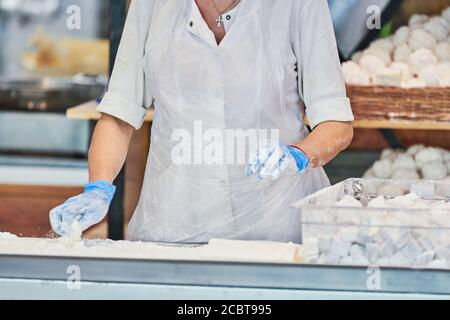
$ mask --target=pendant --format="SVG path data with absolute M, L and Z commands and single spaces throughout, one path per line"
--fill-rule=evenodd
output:
M 223 20 L 223 18 L 221 14 L 220 16 L 218 16 L 216 20 L 217 26 L 219 28 L 223 27 L 222 26 Z

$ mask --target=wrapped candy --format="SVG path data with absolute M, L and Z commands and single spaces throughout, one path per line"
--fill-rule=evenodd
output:
M 424 69 L 420 72 L 419 78 L 426 83 L 426 85 L 430 87 L 445 86 L 446 82 L 445 81 L 450 78 L 450 66 L 446 64 L 439 64 L 441 65 L 434 66 L 430 66 Z

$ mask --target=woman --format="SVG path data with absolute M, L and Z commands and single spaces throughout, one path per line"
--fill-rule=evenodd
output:
M 84 230 L 103 220 L 115 191 L 112 182 L 123 165 L 133 131 L 141 126 L 148 107 L 155 106 L 151 148 L 141 198 L 129 227 L 129 239 L 146 241 L 203 243 L 212 238 L 301 242 L 300 219 L 290 204 L 330 184 L 322 167 L 348 146 L 352 138 L 352 113 L 342 77 L 331 20 L 326 0 L 134 0 L 131 5 L 108 91 L 98 109 L 103 115 L 96 128 L 89 156 L 90 182 L 83 194 L 70 200 L 50 213 L 53 230 L 60 235 L 70 234 L 75 222 Z M 195 154 L 202 148 L 202 142 L 211 141 L 208 130 L 231 135 L 235 132 L 269 132 L 275 134 L 249 146 L 235 145 L 231 150 L 246 154 L 245 163 L 235 162 L 179 161 L 176 150 L 181 144 Z M 305 111 L 313 131 L 309 135 L 304 123 L 301 101 L 306 105 Z M 179 137 L 187 133 L 193 140 L 181 143 Z M 229 155 L 215 154 L 220 158 Z

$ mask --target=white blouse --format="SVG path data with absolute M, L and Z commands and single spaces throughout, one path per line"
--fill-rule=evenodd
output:
M 129 235 L 132 240 L 168 242 L 206 242 L 212 238 L 223 238 L 301 242 L 300 219 L 290 204 L 329 185 L 324 169 L 311 169 L 299 176 L 285 176 L 276 181 L 261 181 L 244 175 L 245 163 L 199 163 L 180 165 L 174 162 L 172 155 L 178 144 L 172 136 L 181 129 L 196 140 L 188 146 L 196 153 L 209 138 L 202 135 L 198 144 L 198 127 L 227 135 L 230 130 L 278 132 L 280 143 L 293 144 L 303 139 L 308 133 L 303 120 L 302 101 L 310 124 L 313 128 L 325 121 L 352 121 L 353 117 L 346 92 L 330 16 L 326 0 L 243 0 L 234 12 L 235 17 L 226 23 L 226 35 L 219 45 L 203 18 L 194 0 L 134 0 L 131 5 L 108 91 L 98 109 L 139 128 L 150 105 L 155 107 L 149 158 L 140 201 L 129 227 Z M 246 154 L 249 146 L 236 145 L 236 152 Z
M 289 46 L 281 48 L 287 56 L 294 53 L 297 66 L 289 66 L 299 71 L 298 91 L 289 91 L 285 101 L 296 101 L 296 95 L 302 99 L 306 107 L 306 113 L 312 128 L 325 121 L 352 121 L 353 117 L 349 100 L 346 95 L 345 85 L 338 56 L 336 41 L 328 6 L 327 0 L 251 0 L 261 6 L 266 20 L 261 22 L 267 30 L 260 30 L 269 42 L 274 34 L 282 38 L 289 38 Z M 146 42 L 153 19 L 166 24 L 174 23 L 173 15 L 184 14 L 186 25 L 192 22 L 195 26 L 203 23 L 197 14 L 194 21 L 188 21 L 190 9 L 194 0 L 133 0 L 130 10 L 108 91 L 98 109 L 99 112 L 110 114 L 138 128 L 142 125 L 147 110 L 154 102 L 151 95 L 152 89 L 144 80 L 144 58 L 150 45 Z M 241 3 L 232 10 L 232 21 L 224 21 L 227 32 L 236 18 L 237 11 L 242 16 L 246 15 L 245 10 L 253 10 L 254 6 L 250 6 Z M 186 52 L 185 55 L 196 55 L 196 52 Z M 158 33 L 156 24 L 153 32 Z M 167 37 L 174 36 L 168 33 Z M 249 30 L 241 30 L 245 33 Z

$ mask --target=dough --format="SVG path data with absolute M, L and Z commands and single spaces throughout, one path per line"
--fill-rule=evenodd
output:
M 417 153 L 415 157 L 417 168 L 422 168 L 427 164 L 431 162 L 435 162 L 433 163 L 439 162 L 443 163 L 443 156 L 439 149 L 435 148 L 425 148 Z
M 414 159 L 411 155 L 405 154 L 400 154 L 393 163 L 392 168 L 393 172 L 394 171 L 402 169 L 411 170 L 416 170 L 416 164 Z
M 426 15 L 416 14 L 412 16 L 409 21 L 409 26 L 412 28 L 421 28 L 429 19 L 430 18 Z
M 429 162 L 422 167 L 422 175 L 425 180 L 442 180 L 446 178 L 447 177 L 447 173 L 448 171 L 446 165 L 441 161 L 432 161 L 434 162 Z
M 389 55 L 393 52 L 394 48 L 394 44 L 391 38 L 387 38 L 385 39 L 379 39 L 372 42 L 369 48 L 377 49 L 379 49 L 384 52 L 389 54 Z

